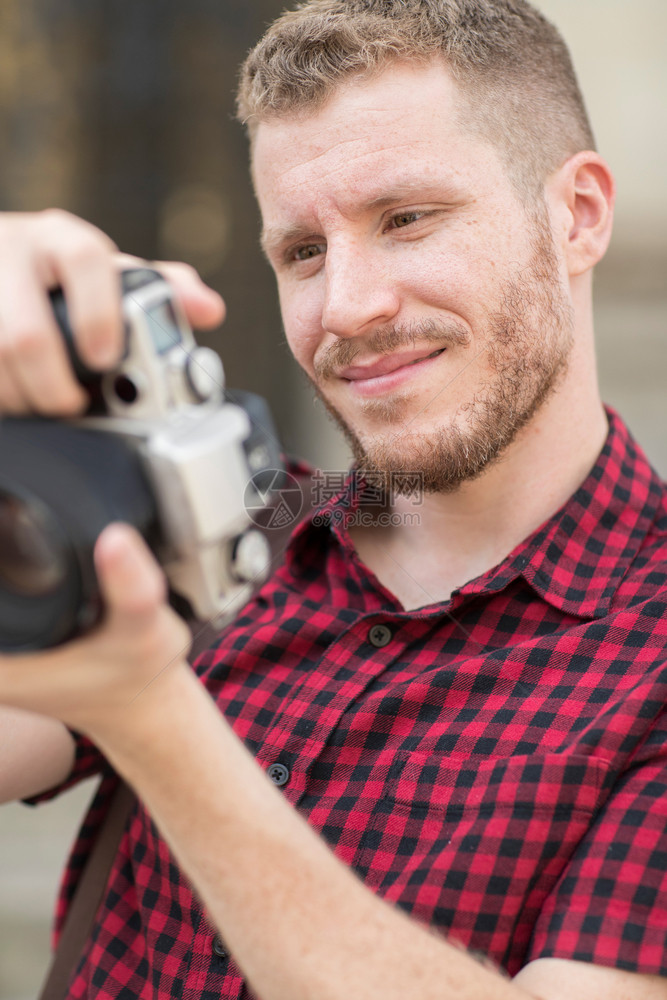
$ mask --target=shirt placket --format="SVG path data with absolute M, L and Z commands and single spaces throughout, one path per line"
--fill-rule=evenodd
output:
M 270 728 L 266 730 L 265 738 L 257 753 L 257 760 L 292 805 L 297 806 L 306 788 L 309 770 L 331 738 L 345 714 L 370 684 L 378 678 L 415 637 L 415 627 L 426 632 L 432 625 L 427 621 L 412 623 L 395 614 L 374 613 L 363 616 L 345 630 L 328 648 L 323 658 L 295 689 Z

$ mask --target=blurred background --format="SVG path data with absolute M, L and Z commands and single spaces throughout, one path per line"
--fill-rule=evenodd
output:
M 31 211 L 59 205 L 102 227 L 123 249 L 150 258 L 190 261 L 227 300 L 229 317 L 224 329 L 202 338 L 222 353 L 229 385 L 251 389 L 268 397 L 286 448 L 327 469 L 345 469 L 349 456 L 290 359 L 281 328 L 271 274 L 258 249 L 258 216 L 248 181 L 245 137 L 233 120 L 233 94 L 238 63 L 265 26 L 284 6 L 282 0 L 160 0 L 2 0 L 0 7 L 0 209 Z M 664 56 L 667 10 L 664 0 L 538 0 L 537 6 L 559 26 L 570 45 L 602 154 L 613 165 L 619 185 L 616 234 L 612 249 L 598 271 L 596 287 L 599 358 L 604 398 L 621 411 L 660 472 L 667 473 L 667 285 L 667 190 L 667 61 Z M 34 1000 L 47 963 L 50 919 L 60 867 L 92 787 L 86 786 L 36 810 L 15 804 L 0 809 L 0 1000 Z

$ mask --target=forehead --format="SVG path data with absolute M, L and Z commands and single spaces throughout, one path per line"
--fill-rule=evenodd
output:
M 265 226 L 274 224 L 274 216 L 293 212 L 298 205 L 304 212 L 310 198 L 321 208 L 331 201 L 344 212 L 349 202 L 389 198 L 393 188 L 417 195 L 425 182 L 441 183 L 446 173 L 452 186 L 464 182 L 471 169 L 477 169 L 481 161 L 498 160 L 491 146 L 471 138 L 460 125 L 462 100 L 451 76 L 441 59 L 425 64 L 394 64 L 372 79 L 354 78 L 343 83 L 322 108 L 308 115 L 295 115 L 260 123 L 254 136 L 252 162 L 253 178 Z

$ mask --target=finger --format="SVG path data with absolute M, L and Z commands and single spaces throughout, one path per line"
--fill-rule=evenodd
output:
M 94 367 L 120 354 L 121 332 L 118 280 L 112 262 L 113 243 L 96 228 L 59 209 L 30 215 L 5 215 L 1 219 L 2 237 L 0 244 L 0 358 L 5 370 L 5 385 L 10 378 L 14 386 L 0 400 L 10 412 L 32 411 L 65 415 L 82 411 L 88 398 L 74 378 L 65 347 L 48 299 L 47 290 L 60 284 L 64 287 L 78 348 L 83 359 Z M 103 353 L 96 347 L 92 353 L 86 345 L 105 338 Z
M 52 227 L 50 244 L 46 242 L 46 251 L 42 263 L 42 272 L 50 287 L 57 283 L 63 287 L 77 352 L 85 364 L 94 369 L 103 370 L 113 367 L 123 354 L 124 346 L 120 282 L 115 261 L 117 246 L 96 227 L 68 215 L 68 226 Z M 57 244 L 52 243 L 57 234 Z
M 171 284 L 183 308 L 188 321 L 195 329 L 209 329 L 223 323 L 226 313 L 225 302 L 218 293 L 203 282 L 195 269 L 189 265 L 181 263 L 159 261 L 154 264 Z
M 28 411 L 67 415 L 79 412 L 86 406 L 87 396 L 76 380 L 70 366 L 63 340 L 51 309 L 46 291 L 25 259 L 19 259 L 12 265 L 5 264 L 0 270 L 0 362 L 3 372 L 0 388 L 0 407 L 4 412 L 19 413 Z
M 159 271 L 171 285 L 183 308 L 189 322 L 194 328 L 203 329 L 214 328 L 224 321 L 226 314 L 226 307 L 223 299 L 215 290 L 206 285 L 192 266 L 181 262 L 149 261 L 127 254 L 117 254 L 115 258 L 116 263 L 120 268 L 143 267 L 149 266 Z

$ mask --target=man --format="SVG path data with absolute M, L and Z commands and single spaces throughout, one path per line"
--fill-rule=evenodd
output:
M 615 188 L 608 167 L 595 151 L 567 54 L 555 31 L 522 0 L 313 0 L 277 22 L 245 63 L 239 112 L 251 129 L 253 175 L 290 348 L 354 446 L 360 468 L 391 475 L 385 513 L 406 514 L 414 472 L 425 473 L 419 525 L 368 526 L 352 486 L 294 536 L 284 565 L 197 666 L 203 686 L 185 664 L 186 629 L 165 604 L 162 574 L 129 528 L 113 525 L 99 539 L 95 556 L 108 614 L 97 632 L 56 650 L 1 660 L 0 694 L 16 733 L 4 795 L 36 795 L 63 781 L 72 768 L 77 731 L 75 777 L 110 763 L 139 793 L 91 939 L 71 984 L 70 997 L 247 996 L 248 988 L 265 1000 L 307 998 L 666 998 L 665 648 L 665 492 L 617 416 L 603 410 L 597 390 L 592 339 L 591 272 L 608 245 Z M 84 358 L 105 367 L 119 350 L 112 247 L 88 226 L 57 213 L 3 221 L 3 410 L 73 412 L 81 405 L 45 307 L 44 287 L 64 284 Z M 219 319 L 221 306 L 187 271 L 166 267 L 195 325 Z

